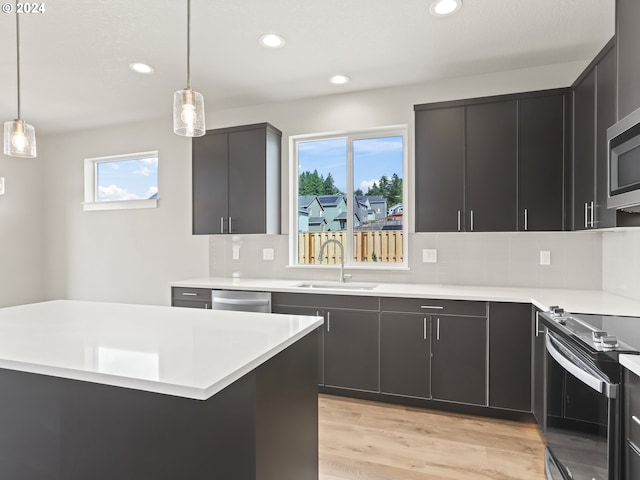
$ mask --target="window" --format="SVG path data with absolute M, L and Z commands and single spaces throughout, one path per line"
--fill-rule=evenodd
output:
M 346 265 L 375 267 L 406 266 L 406 236 L 407 223 L 404 208 L 406 192 L 403 183 L 406 166 L 406 126 L 401 126 L 340 134 L 320 135 L 308 135 L 291 137 L 293 169 L 291 191 L 295 192 L 291 220 L 292 265 L 332 264 L 341 263 L 341 248 L 333 242 L 326 244 L 322 262 L 319 260 L 321 246 L 329 239 L 337 240 L 344 248 Z
M 85 175 L 85 200 L 83 206 L 84 210 L 127 209 L 136 208 L 157 208 L 158 188 L 158 151 L 115 156 L 85 159 L 84 171 Z

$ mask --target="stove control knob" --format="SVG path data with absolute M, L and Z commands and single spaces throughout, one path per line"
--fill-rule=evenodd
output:
M 564 315 L 565 312 L 563 308 L 557 307 L 552 307 L 552 314 L 556 316 L 560 316 Z
M 614 348 L 618 346 L 618 341 L 616 336 L 612 335 L 607 335 L 609 336 L 602 336 L 601 341 L 602 345 L 606 348 Z

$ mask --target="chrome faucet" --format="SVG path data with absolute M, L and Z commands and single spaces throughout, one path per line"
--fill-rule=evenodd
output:
M 344 247 L 340 241 L 333 239 L 329 239 L 322 243 L 320 247 L 318 259 L 322 261 L 324 257 L 324 251 L 326 246 L 330 243 L 336 243 L 340 247 L 341 257 L 340 280 L 341 283 L 344 283 L 346 281 L 346 277 L 344 273 L 344 264 L 345 260 L 344 253 Z

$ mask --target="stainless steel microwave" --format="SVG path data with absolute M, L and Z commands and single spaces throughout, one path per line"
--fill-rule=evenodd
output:
M 632 209 L 637 212 L 636 207 L 640 206 L 640 109 L 637 109 L 619 121 L 607 130 L 608 156 L 608 191 L 607 208 Z

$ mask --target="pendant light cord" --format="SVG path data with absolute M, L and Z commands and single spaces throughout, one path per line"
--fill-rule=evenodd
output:
M 19 21 L 18 4 L 17 0 L 16 1 L 16 47 L 17 69 L 17 119 L 21 119 L 21 112 L 20 89 L 20 48 Z
M 187 12 L 187 89 L 189 90 L 191 89 L 190 80 L 190 35 L 191 13 L 191 0 L 187 0 L 188 11 Z

